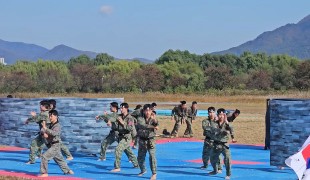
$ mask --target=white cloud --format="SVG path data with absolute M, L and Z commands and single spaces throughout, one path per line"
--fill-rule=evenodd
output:
M 102 7 L 101 5 L 100 11 L 103 15 L 104 14 L 108 15 L 112 13 L 113 11 L 113 10 L 112 6 L 104 5 Z

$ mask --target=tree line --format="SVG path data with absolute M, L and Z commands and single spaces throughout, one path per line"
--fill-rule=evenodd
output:
M 117 60 L 113 57 L 105 53 L 99 54 L 93 59 L 85 55 L 72 58 L 67 62 L 59 61 L 44 60 L 40 59 L 36 62 L 21 60 L 12 65 L 0 65 L 0 93 L 30 92 L 61 93 L 86 92 L 92 92 L 96 93 L 103 92 L 143 92 L 186 93 L 203 93 L 210 90 L 218 91 L 227 89 L 250 90 L 310 90 L 310 60 L 302 60 L 286 55 L 269 55 L 262 53 L 253 54 L 249 52 L 245 52 L 239 56 L 229 54 L 223 55 L 206 54 L 202 55 L 193 54 L 188 51 L 172 50 L 168 50 L 161 55 L 153 64 L 144 64 L 137 60 L 132 61 L 122 60 Z

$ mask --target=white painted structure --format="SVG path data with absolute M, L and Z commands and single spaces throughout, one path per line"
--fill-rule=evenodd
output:
M 0 64 L 6 65 L 6 64 L 4 60 L 4 58 L 0 57 Z

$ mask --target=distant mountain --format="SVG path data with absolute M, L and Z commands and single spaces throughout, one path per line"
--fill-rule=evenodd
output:
M 68 60 L 73 57 L 77 57 L 83 54 L 84 54 L 91 58 L 95 58 L 97 54 L 98 53 L 87 51 L 83 51 L 77 50 L 73 48 L 63 45 L 58 45 L 44 54 L 40 56 L 36 57 L 39 58 L 47 60 Z
M 6 63 L 11 64 L 15 63 L 17 59 L 22 60 L 22 59 L 27 60 L 32 60 L 36 58 L 38 56 L 40 56 L 45 53 L 49 50 L 43 47 L 32 44 L 28 44 L 20 42 L 11 42 L 5 41 L 0 39 L 0 57 L 4 57 Z
M 4 57 L 7 64 L 13 64 L 17 61 L 19 60 L 36 61 L 39 59 L 50 60 L 62 60 L 67 61 L 71 58 L 73 57 L 77 57 L 83 54 L 84 54 L 91 58 L 95 58 L 98 53 L 93 52 L 89 51 L 83 51 L 72 48 L 65 45 L 59 45 L 50 50 L 47 49 L 43 47 L 37 45 L 24 43 L 22 42 L 13 42 L 5 41 L 0 39 L 0 57 Z M 141 62 L 146 64 L 153 63 L 154 61 L 143 58 L 135 58 L 131 59 L 124 59 L 130 61 L 134 60 L 138 60 Z M 120 59 L 116 58 L 114 59 L 118 60 Z
M 269 54 L 285 54 L 302 59 L 310 59 L 310 14 L 296 24 L 288 24 L 284 26 L 278 28 L 272 31 L 265 32 L 260 35 L 255 39 L 247 42 L 236 47 L 231 48 L 227 50 L 211 53 L 214 54 L 232 54 L 239 55 L 243 53 L 244 51 L 248 51 L 254 53 L 263 52 Z
M 150 60 L 145 58 L 140 58 L 136 57 L 136 58 L 129 59 L 125 59 L 131 61 L 137 60 L 145 64 L 149 64 L 154 63 L 154 60 Z

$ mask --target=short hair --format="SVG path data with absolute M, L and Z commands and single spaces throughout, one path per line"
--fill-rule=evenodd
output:
M 152 105 L 150 104 L 146 104 L 143 106 L 143 110 L 152 109 Z
M 154 102 L 150 105 L 153 107 L 157 106 L 158 105 Z
M 217 114 L 224 113 L 225 115 L 226 111 L 224 108 L 220 108 L 217 110 Z
M 215 112 L 215 107 L 209 107 L 208 110 L 208 112 Z
M 40 100 L 40 105 L 44 106 L 47 110 L 48 108 L 49 110 L 50 104 L 48 101 L 49 100 L 42 100 L 41 102 Z
M 53 109 L 56 109 L 56 100 L 55 99 L 51 99 L 47 101 L 50 102 L 48 103 L 53 105 Z
M 183 105 L 186 104 L 186 101 L 181 101 L 179 102 Z
M 153 110 L 152 113 L 154 113 L 156 115 L 157 114 L 156 111 Z
M 135 107 L 134 111 L 135 110 L 137 110 L 141 108 L 143 106 L 139 104 Z
M 58 111 L 56 110 L 50 110 L 49 112 L 49 116 L 50 115 L 58 116 Z
M 193 100 L 192 105 L 197 104 L 197 103 L 198 102 L 194 101 Z
M 233 112 L 235 113 L 240 114 L 240 110 L 237 109 Z
M 6 98 L 12 98 L 14 97 L 10 94 L 6 96 L 8 97 Z
M 110 103 L 111 106 L 117 109 L 119 108 L 118 105 L 118 103 L 117 102 L 114 102 Z
M 128 109 L 129 107 L 128 103 L 123 103 L 119 106 L 121 107 L 125 107 L 124 108 Z

